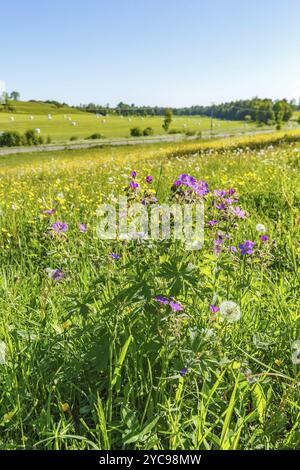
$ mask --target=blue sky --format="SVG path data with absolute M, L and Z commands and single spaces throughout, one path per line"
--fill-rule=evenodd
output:
M 115 105 L 120 101 L 139 104 L 178 106 L 209 103 L 256 96 L 300 98 L 300 63 L 299 59 L 300 43 L 300 0 L 74 0 L 11 0 L 0 4 L 0 80 L 4 81 L 8 90 L 19 90 L 23 99 L 55 99 L 73 104 L 92 102 Z

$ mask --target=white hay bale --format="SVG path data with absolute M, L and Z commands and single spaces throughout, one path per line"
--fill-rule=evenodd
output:
M 76 126 L 78 124 L 74 121 L 72 121 L 72 126 Z
M 40 128 L 36 128 L 35 131 L 38 135 L 39 134 L 41 133 L 41 129 Z

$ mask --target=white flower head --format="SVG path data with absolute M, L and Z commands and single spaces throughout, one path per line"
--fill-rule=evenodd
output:
M 264 233 L 266 232 L 266 228 L 265 225 L 259 223 L 259 224 L 256 225 L 256 230 L 259 232 Z
M 292 350 L 294 350 L 294 352 L 292 354 L 292 362 L 295 366 L 296 365 L 300 364 L 300 340 L 295 340 L 292 345 Z
M 225 320 L 231 323 L 233 323 L 237 321 L 241 318 L 241 312 L 240 308 L 235 302 L 231 301 L 223 301 L 220 305 L 220 316 Z
M 0 340 L 0 364 L 6 364 L 6 344 L 4 342 Z
M 44 269 L 46 270 L 45 271 L 49 278 L 52 278 L 55 271 L 56 270 L 49 267 Z

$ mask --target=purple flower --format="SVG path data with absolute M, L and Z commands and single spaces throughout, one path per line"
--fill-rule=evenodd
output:
M 235 203 L 238 202 L 238 199 L 230 198 L 226 197 L 225 199 L 224 197 L 224 201 L 225 201 L 227 205 L 230 205 Z
M 135 189 L 139 187 L 139 184 L 134 182 L 133 180 L 132 182 L 130 182 L 129 186 L 131 189 Z
M 65 273 L 59 269 L 58 269 L 54 270 L 54 271 L 52 276 L 55 281 L 58 281 L 64 279 L 65 275 Z
M 214 192 L 215 196 L 220 197 L 225 197 L 227 193 L 226 190 L 214 190 Z
M 199 181 L 195 183 L 192 187 L 193 187 L 193 189 L 196 193 L 197 195 L 202 197 L 209 193 L 209 190 L 208 185 L 205 181 L 201 180 L 199 180 Z
M 168 298 L 164 297 L 161 295 L 157 295 L 155 298 L 156 301 L 163 304 L 169 304 L 169 302 Z
M 245 211 L 241 210 L 242 209 L 238 206 L 237 206 L 233 208 L 232 209 L 233 213 L 239 218 L 243 219 L 247 216 L 246 215 Z
M 269 240 L 269 236 L 265 235 L 262 235 L 260 238 L 261 241 L 265 243 L 266 242 Z
M 253 248 L 256 243 L 249 240 L 245 240 L 244 244 L 239 244 L 239 248 L 241 252 L 242 255 L 249 254 L 247 255 L 251 255 L 253 252 Z
M 220 210 L 224 210 L 226 209 L 226 205 L 223 203 L 219 203 L 221 204 L 216 203 L 216 201 L 214 201 L 214 206 L 215 204 L 216 209 Z
M 46 215 L 52 215 L 54 212 L 55 214 L 56 208 L 53 208 L 49 210 L 41 210 L 41 214 L 42 213 Z
M 121 255 L 111 252 L 110 251 L 109 255 L 112 259 L 116 259 L 114 260 L 120 259 Z
M 62 221 L 56 221 L 51 227 L 51 229 L 58 233 L 60 232 L 64 232 L 68 230 L 68 224 L 66 223 L 60 222 Z
M 83 233 L 87 231 L 87 227 L 83 224 L 81 223 L 78 224 L 79 230 L 82 234 Z
M 169 304 L 171 308 L 174 312 L 181 311 L 183 310 L 183 306 L 179 303 L 172 301 L 170 301 Z
M 196 182 L 195 178 L 190 175 L 186 174 L 181 174 L 180 176 L 179 174 L 178 181 L 179 181 L 186 186 L 191 186 Z
M 219 255 L 221 251 L 221 246 L 223 242 L 222 238 L 218 237 L 217 239 L 213 240 L 213 250 L 216 255 Z
M 185 367 L 181 370 L 180 369 L 180 374 L 183 378 L 185 376 L 188 371 L 189 370 Z
M 132 178 L 134 178 L 135 179 L 137 175 L 137 172 L 136 171 L 132 171 L 131 174 Z
M 219 312 L 220 308 L 212 304 L 210 304 L 210 309 L 211 313 L 215 313 Z
M 217 225 L 218 224 L 218 220 L 213 219 L 215 220 L 210 220 L 208 221 L 208 225 L 213 226 Z
M 146 178 L 146 182 L 149 183 L 151 183 L 153 179 L 154 178 L 150 175 L 149 174 Z
M 230 252 L 235 253 L 238 251 L 236 247 L 237 246 L 231 246 L 229 247 L 228 247 Z
M 180 174 L 178 178 L 173 184 L 173 187 L 184 185 L 199 196 L 202 197 L 206 195 L 209 192 L 208 185 L 205 181 L 200 180 L 196 182 L 196 179 L 190 175 L 186 174 Z
M 229 188 L 227 192 L 229 195 L 232 195 L 236 192 L 235 189 Z

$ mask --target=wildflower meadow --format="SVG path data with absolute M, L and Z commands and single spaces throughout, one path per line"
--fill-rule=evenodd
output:
M 300 402 L 299 397 L 300 329 L 299 281 L 300 179 L 300 143 L 296 134 L 285 137 L 277 135 L 203 143 L 171 144 L 132 148 L 77 150 L 48 154 L 0 157 L 1 298 L 0 341 L 0 449 L 224 449 L 296 449 L 299 445 Z M 141 236 L 103 240 L 97 234 L 100 203 L 115 204 L 119 195 L 126 195 L 130 203 L 141 202 L 147 210 L 158 204 L 192 204 L 200 200 L 204 207 L 204 239 L 200 249 L 187 249 L 182 240 L 171 237 L 157 239 Z

